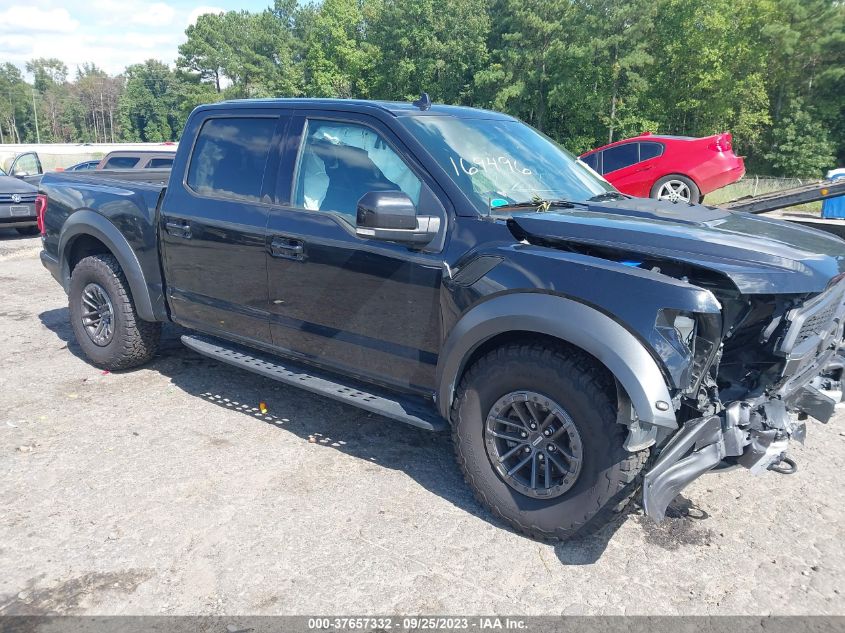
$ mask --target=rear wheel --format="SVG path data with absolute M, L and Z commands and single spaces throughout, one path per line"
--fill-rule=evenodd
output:
M 521 533 L 543 540 L 562 540 L 602 526 L 624 507 L 632 495 L 649 451 L 632 454 L 623 448 L 627 428 L 617 422 L 614 383 L 606 371 L 587 355 L 575 349 L 551 349 L 543 342 L 507 345 L 485 354 L 468 369 L 460 384 L 452 410 L 453 436 L 458 461 L 478 500 Z
M 77 264 L 72 273 L 69 293 L 69 312 L 75 336 L 84 353 L 96 366 L 111 370 L 126 369 L 140 365 L 151 359 L 157 350 L 160 338 L 161 324 L 143 321 L 138 317 L 126 278 L 117 260 L 111 255 L 95 255 L 84 258 Z
M 683 202 L 696 204 L 700 202 L 701 196 L 698 186 L 690 179 L 685 176 L 679 175 L 671 175 L 659 179 L 653 186 L 650 194 L 652 198 L 672 202 Z

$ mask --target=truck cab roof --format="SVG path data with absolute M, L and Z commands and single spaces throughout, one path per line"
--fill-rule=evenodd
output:
M 382 101 L 350 99 L 298 98 L 272 98 L 268 99 L 247 99 L 226 101 L 199 106 L 198 110 L 224 110 L 229 111 L 235 108 L 275 107 L 279 108 L 350 111 L 364 112 L 378 110 L 396 116 L 448 116 L 457 118 L 502 120 L 517 121 L 513 117 L 497 112 L 478 108 L 432 103 L 429 108 L 423 109 L 410 102 Z

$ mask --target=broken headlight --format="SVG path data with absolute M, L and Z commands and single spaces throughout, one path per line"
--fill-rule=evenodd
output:
M 658 336 L 654 346 L 664 363 L 676 387 L 687 395 L 697 394 L 700 385 L 716 354 L 721 338 L 721 315 L 717 313 L 693 313 L 670 309 L 661 309 L 654 324 Z

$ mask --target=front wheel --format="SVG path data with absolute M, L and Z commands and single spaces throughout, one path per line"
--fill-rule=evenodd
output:
M 160 338 L 161 324 L 141 320 L 138 316 L 124 272 L 115 257 L 111 255 L 94 255 L 82 259 L 73 270 L 69 290 L 69 309 L 72 327 L 76 338 L 84 353 L 96 366 L 111 370 L 126 369 L 140 365 L 151 359 L 157 350 Z
M 543 342 L 506 345 L 484 355 L 467 370 L 460 384 L 452 410 L 453 437 L 458 461 L 466 479 L 481 503 L 520 532 L 541 540 L 563 540 L 606 524 L 629 501 L 649 451 L 631 454 L 623 448 L 627 428 L 618 423 L 612 377 L 590 357 L 576 349 L 550 348 Z

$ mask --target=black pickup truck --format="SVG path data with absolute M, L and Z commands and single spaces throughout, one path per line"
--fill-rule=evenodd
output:
M 803 440 L 807 416 L 826 422 L 839 402 L 845 290 L 845 242 L 827 234 L 760 217 L 704 206 L 629 198 L 539 132 L 502 113 L 432 104 L 425 96 L 415 103 L 315 100 L 249 100 L 200 106 L 189 118 L 165 187 L 162 173 L 47 174 L 42 182 L 43 263 L 69 294 L 69 314 L 78 343 L 95 365 L 115 370 L 138 366 L 155 356 L 162 322 L 172 321 L 191 330 L 181 340 L 191 349 L 225 363 L 426 429 L 451 429 L 460 466 L 481 502 L 517 529 L 536 538 L 566 538 L 602 525 L 642 486 L 644 511 L 658 521 L 683 486 L 708 471 L 743 466 L 754 472 L 795 470 L 786 452 L 790 438 Z

